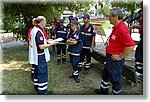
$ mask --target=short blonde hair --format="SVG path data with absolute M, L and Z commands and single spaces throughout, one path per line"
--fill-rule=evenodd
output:
M 37 24 L 44 20 L 45 20 L 47 19 L 43 16 L 39 16 L 36 18 L 36 22 Z

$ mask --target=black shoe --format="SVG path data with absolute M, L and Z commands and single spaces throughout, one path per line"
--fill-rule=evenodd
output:
M 46 93 L 39 92 L 36 94 L 41 95 L 53 95 L 53 91 L 48 91 L 48 89 Z
M 66 64 L 66 62 L 63 62 L 63 64 Z
M 74 81 L 75 79 L 76 83 L 80 83 L 80 79 L 79 81 L 78 76 L 74 76 Z
M 34 85 L 34 88 L 35 92 L 38 92 L 38 86 L 36 85 Z
M 57 62 L 57 65 L 60 65 L 60 62 Z
M 76 83 L 80 83 L 80 80 L 79 79 L 75 79 Z

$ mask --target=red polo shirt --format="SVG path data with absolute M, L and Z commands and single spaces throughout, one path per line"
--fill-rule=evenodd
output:
M 143 25 L 143 20 L 144 19 L 140 18 L 139 23 L 139 25 Z M 141 29 L 139 29 L 139 33 L 142 34 L 143 34 L 143 28 Z
M 135 46 L 135 44 L 130 35 L 129 29 L 128 28 L 122 20 L 119 24 L 113 27 L 113 30 L 109 38 L 106 49 L 106 54 L 122 54 L 124 51 L 126 47 Z
M 28 40 L 31 40 L 31 35 L 30 34 L 32 30 L 34 27 L 35 26 L 32 27 L 28 30 Z M 39 26 L 37 26 L 35 27 L 39 27 L 43 32 L 46 39 L 47 40 L 48 39 L 46 31 Z
M 31 40 L 31 35 L 30 34 L 33 28 L 32 26 L 28 31 L 28 40 Z

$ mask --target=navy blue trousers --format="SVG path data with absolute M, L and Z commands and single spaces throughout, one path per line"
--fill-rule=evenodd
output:
M 86 58 L 86 63 L 90 63 L 91 61 L 91 54 L 90 49 L 85 49 L 83 48 L 81 53 L 80 56 L 80 62 L 84 62 L 85 56 Z
M 141 40 L 139 42 L 135 52 L 135 65 L 137 80 L 137 82 L 143 82 L 143 35 L 139 36 L 141 37 Z
M 135 52 L 135 57 L 136 61 L 144 63 L 143 62 L 143 35 L 140 36 L 141 40 L 139 42 Z
M 80 63 L 78 64 L 78 68 L 81 69 L 82 67 L 82 61 L 83 63 L 86 57 L 85 71 L 86 70 L 87 70 L 91 68 L 91 54 L 90 49 L 85 49 L 83 48 L 81 53 L 80 56 Z
M 102 73 L 102 78 L 100 90 L 103 94 L 109 94 L 109 82 L 113 83 L 112 84 L 112 94 L 119 94 L 121 93 L 122 85 L 122 71 L 124 63 L 124 59 L 119 61 L 113 61 L 111 57 L 111 55 L 106 55 L 106 64 L 104 69 Z
M 36 76 L 34 74 L 36 66 L 35 64 L 32 64 L 31 75 L 31 79 L 34 80 L 34 76 Z
M 80 56 L 76 56 L 69 54 L 71 65 L 72 63 L 73 71 L 73 75 L 78 75 L 78 67 L 77 67 L 80 60 Z
M 47 89 L 48 77 L 48 68 L 47 63 L 45 59 L 45 54 L 41 55 L 38 55 L 38 64 L 36 68 L 35 69 L 35 74 L 33 75 L 35 75 L 34 79 L 34 83 L 35 91 L 38 91 L 39 94 L 46 94 Z
M 57 44 L 57 62 L 61 62 L 61 58 L 63 59 L 62 60 L 62 62 L 66 62 L 66 44 Z M 62 52 L 62 57 L 61 54 Z

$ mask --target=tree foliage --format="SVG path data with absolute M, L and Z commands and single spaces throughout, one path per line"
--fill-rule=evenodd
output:
M 111 3 L 112 7 L 118 7 L 126 10 L 131 14 L 133 14 L 137 8 L 138 9 L 140 6 L 140 2 L 139 4 L 140 0 L 120 0 L 122 1 L 118 0 L 112 0 Z
M 2 6 L 3 12 L 3 18 L 4 26 L 4 30 L 12 32 L 12 31 L 17 34 L 19 34 L 23 36 L 23 38 L 27 39 L 27 33 L 28 29 L 32 26 L 32 20 L 33 18 L 38 16 L 41 15 L 45 16 L 47 20 L 48 21 L 52 20 L 54 16 L 58 16 L 59 17 L 66 8 L 67 7 L 70 9 L 68 10 L 75 11 L 77 13 L 81 11 L 82 11 L 83 8 L 86 12 L 89 8 L 89 3 L 93 4 L 95 0 L 94 1 L 90 1 L 82 2 L 78 0 L 74 0 L 70 2 L 51 2 L 33 3 L 3 3 L 3 8 Z M 20 24 L 20 26 L 19 26 L 15 24 Z
M 105 16 L 107 16 L 109 14 L 110 10 L 109 6 L 105 5 L 104 5 L 102 9 L 104 17 Z

